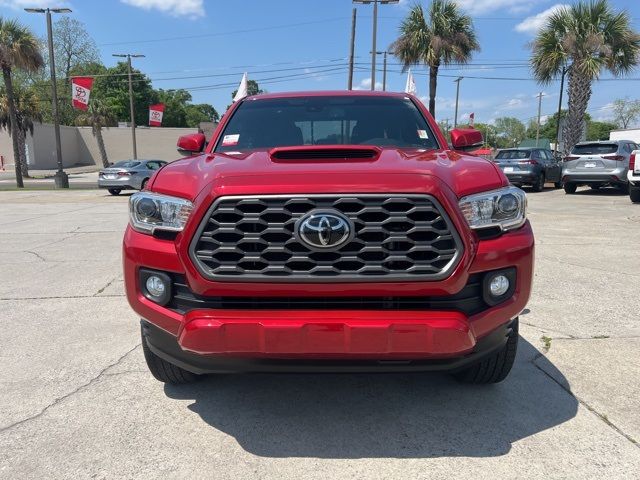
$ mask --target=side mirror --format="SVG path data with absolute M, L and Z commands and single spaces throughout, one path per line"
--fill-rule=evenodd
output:
M 464 151 L 473 150 L 483 145 L 483 138 L 482 134 L 479 130 L 471 128 L 461 128 L 459 129 L 453 129 L 450 134 L 451 136 L 451 143 L 454 149 Z
M 180 154 L 187 156 L 196 154 L 202 152 L 204 148 L 206 139 L 204 134 L 200 133 L 180 136 L 177 143 L 177 149 Z

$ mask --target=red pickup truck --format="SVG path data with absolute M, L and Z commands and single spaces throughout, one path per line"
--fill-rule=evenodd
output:
M 525 192 L 511 185 L 493 162 L 463 153 L 483 139 L 477 130 L 453 130 L 451 147 L 422 103 L 410 94 L 344 91 L 270 94 L 245 98 L 230 107 L 207 146 L 203 134 L 180 137 L 177 147 L 190 156 L 166 165 L 151 178 L 145 189 L 130 198 L 130 222 L 124 237 L 124 275 L 128 300 L 141 319 L 142 346 L 150 371 L 158 380 L 170 383 L 189 383 L 204 374 L 231 372 L 282 372 L 449 371 L 463 382 L 492 383 L 504 380 L 513 365 L 518 339 L 518 316 L 528 301 L 532 284 L 534 239 L 527 217 Z

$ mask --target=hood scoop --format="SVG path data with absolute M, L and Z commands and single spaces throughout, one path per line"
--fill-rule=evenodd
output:
M 314 146 L 281 147 L 273 148 L 269 153 L 271 159 L 275 162 L 356 162 L 366 162 L 375 161 L 378 157 L 381 151 L 378 147 L 360 146 L 340 145 L 330 146 Z

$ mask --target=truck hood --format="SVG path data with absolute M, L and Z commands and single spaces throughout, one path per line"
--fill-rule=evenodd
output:
M 320 192 L 328 186 L 335 187 L 337 183 L 356 191 L 363 191 L 363 187 L 372 191 L 389 191 L 388 186 L 393 185 L 395 190 L 401 187 L 404 177 L 413 176 L 421 182 L 429 182 L 430 177 L 440 180 L 432 183 L 446 184 L 458 198 L 471 194 L 506 186 L 508 182 L 500 170 L 491 162 L 485 159 L 449 150 L 432 150 L 428 151 L 399 149 L 382 149 L 374 158 L 354 161 L 346 160 L 319 159 L 299 161 L 277 161 L 268 151 L 228 154 L 204 154 L 175 161 L 162 168 L 153 179 L 151 189 L 156 192 L 194 200 L 203 189 L 214 189 L 224 193 L 226 187 L 230 187 L 234 192 L 245 193 L 237 190 L 241 185 L 266 187 L 273 186 L 285 192 L 287 186 L 292 186 L 291 193 L 303 186 L 309 194 L 311 185 Z

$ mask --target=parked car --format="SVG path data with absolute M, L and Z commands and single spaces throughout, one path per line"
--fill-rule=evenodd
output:
M 633 203 L 640 203 L 640 150 L 634 150 L 630 156 L 630 158 L 627 178 L 629 182 L 629 194 L 630 198 Z
M 566 193 L 571 194 L 575 193 L 579 185 L 587 185 L 594 189 L 609 185 L 617 187 L 625 191 L 628 187 L 627 175 L 629 167 L 629 160 L 632 151 L 639 147 L 633 142 L 626 140 L 616 140 L 614 141 L 598 141 L 580 142 L 573 147 L 571 154 L 564 159 L 562 170 L 562 179 Z
M 555 188 L 561 188 L 561 164 L 551 150 L 531 147 L 501 149 L 495 157 L 495 161 L 500 167 L 511 183 L 515 185 L 531 185 L 534 191 L 539 192 L 543 190 L 545 183 L 550 182 L 554 183 Z
M 453 152 L 426 108 L 415 96 L 390 92 L 342 91 L 265 94 L 237 101 L 230 107 L 206 149 L 203 134 L 180 137 L 179 150 L 192 156 L 165 166 L 150 180 L 146 190 L 130 197 L 130 222 L 124 235 L 123 254 L 124 277 L 128 301 L 140 318 L 143 350 L 150 372 L 163 383 L 187 383 L 202 374 L 231 372 L 448 371 L 467 383 L 494 383 L 503 380 L 512 368 L 518 341 L 518 316 L 528 301 L 532 285 L 534 237 L 526 215 L 526 196 L 489 161 L 461 151 L 482 142 L 479 130 L 452 130 Z
M 98 178 L 98 187 L 108 189 L 109 193 L 113 195 L 119 195 L 122 190 L 140 190 L 144 189 L 149 179 L 158 169 L 167 164 L 167 161 L 157 160 L 126 160 L 115 163 L 111 167 L 100 170 Z

